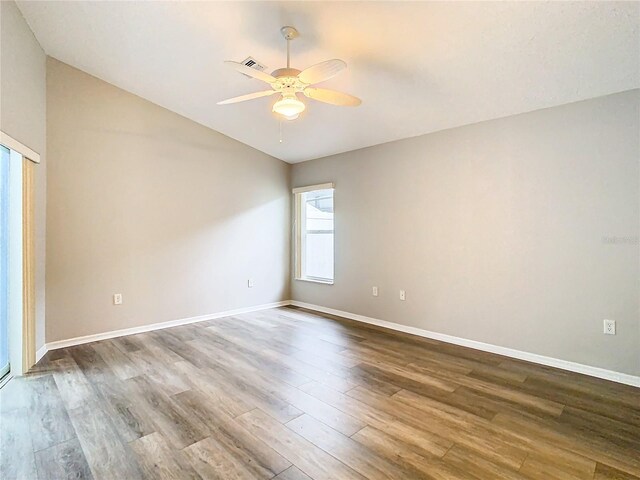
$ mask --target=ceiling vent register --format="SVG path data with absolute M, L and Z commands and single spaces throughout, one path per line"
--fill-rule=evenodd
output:
M 264 71 L 267 69 L 266 65 L 262 64 L 252 57 L 250 56 L 241 62 L 241 63 L 246 66 L 253 69 L 260 71 Z M 246 76 L 250 78 L 253 78 L 248 75 L 244 74 Z

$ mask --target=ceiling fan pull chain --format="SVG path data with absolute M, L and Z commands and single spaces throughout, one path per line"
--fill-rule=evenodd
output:
M 283 143 L 282 132 L 282 120 L 279 120 L 279 143 Z

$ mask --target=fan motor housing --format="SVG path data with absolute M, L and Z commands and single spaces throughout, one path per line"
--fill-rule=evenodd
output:
M 297 76 L 301 71 L 297 69 L 291 68 L 281 68 L 272 72 L 272 76 L 277 78 L 286 77 L 297 77 Z
M 272 74 L 272 76 L 276 77 L 276 81 L 272 84 L 272 88 L 277 91 L 282 93 L 289 92 L 302 92 L 307 85 L 300 81 L 298 77 L 300 70 L 291 68 L 283 68 L 275 70 Z

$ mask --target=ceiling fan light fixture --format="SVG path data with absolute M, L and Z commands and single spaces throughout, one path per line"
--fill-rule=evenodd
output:
M 282 98 L 273 105 L 272 111 L 283 116 L 288 120 L 293 120 L 297 118 L 300 113 L 304 111 L 306 107 L 304 103 L 297 98 L 295 94 L 283 94 Z

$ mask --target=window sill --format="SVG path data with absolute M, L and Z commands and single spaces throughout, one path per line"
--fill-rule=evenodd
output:
M 335 281 L 329 280 L 312 279 L 308 278 L 295 278 L 295 280 L 300 281 L 323 284 L 328 285 L 333 285 Z

